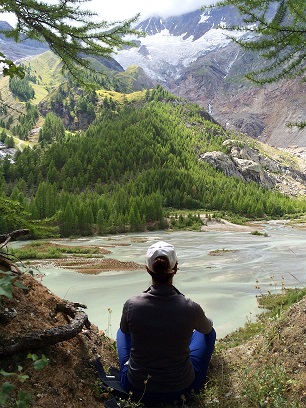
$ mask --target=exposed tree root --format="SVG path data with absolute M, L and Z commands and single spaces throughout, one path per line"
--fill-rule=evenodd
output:
M 90 328 L 90 323 L 87 314 L 84 312 L 76 309 L 75 307 L 83 307 L 81 304 L 64 303 L 62 304 L 58 304 L 55 311 L 65 313 L 69 322 L 67 325 L 59 326 L 48 329 L 41 332 L 34 332 L 30 333 L 25 336 L 9 340 L 9 342 L 0 345 L 0 355 L 9 355 L 28 350 L 37 349 L 56 344 L 63 341 L 68 340 L 74 337 L 82 331 L 83 327 Z M 72 320 L 68 319 L 72 316 Z

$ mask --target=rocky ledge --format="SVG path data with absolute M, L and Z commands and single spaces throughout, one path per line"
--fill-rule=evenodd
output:
M 266 188 L 275 188 L 282 192 L 293 196 L 306 195 L 306 174 L 293 166 L 282 164 L 280 160 L 273 159 L 263 154 L 255 147 L 251 147 L 245 142 L 238 140 L 226 140 L 223 144 L 226 148 L 226 153 L 220 151 L 206 152 L 200 156 L 200 160 L 208 163 L 217 169 L 223 171 L 226 176 L 232 176 L 240 178 L 248 182 L 255 182 Z

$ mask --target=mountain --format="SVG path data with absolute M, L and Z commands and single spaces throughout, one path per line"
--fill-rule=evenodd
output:
M 86 129 L 100 110 L 100 106 L 95 99 L 91 100 L 90 93 L 82 88 L 70 77 L 63 74 L 61 59 L 49 50 L 41 50 L 39 55 L 28 56 L 28 60 L 21 61 L 27 72 L 26 79 L 33 90 L 35 97 L 31 100 L 31 104 L 37 106 L 39 117 L 32 122 L 29 118 L 23 119 L 21 115 L 26 114 L 26 105 L 22 99 L 10 90 L 10 81 L 8 77 L 0 77 L 1 96 L 7 106 L 0 112 L 0 126 L 10 130 L 15 135 L 24 140 L 37 141 L 37 135 L 47 113 L 52 112 L 61 118 L 67 130 L 75 131 Z M 88 77 L 88 81 L 95 83 L 101 98 L 111 98 L 115 101 L 123 99 L 123 94 L 127 94 L 126 100 L 135 91 L 152 88 L 154 86 L 152 80 L 146 75 L 141 67 L 134 67 L 124 70 L 118 62 L 111 58 L 98 58 L 92 57 L 90 61 L 92 68 L 97 72 L 101 72 Z M 16 47 L 21 47 L 21 43 L 17 43 Z M 22 121 L 23 130 L 19 127 Z
M 291 145 L 306 146 L 306 132 L 287 126 L 288 122 L 297 122 L 306 119 L 305 88 L 299 79 L 284 81 L 264 86 L 258 86 L 245 79 L 246 73 L 261 66 L 262 62 L 257 55 L 245 51 L 229 39 L 223 26 L 241 23 L 240 16 L 234 8 L 215 8 L 205 11 L 198 10 L 179 16 L 163 19 L 154 17 L 139 23 L 137 28 L 146 32 L 146 37 L 137 40 L 137 47 L 120 51 L 115 58 L 125 69 L 133 64 L 143 68 L 146 74 L 156 82 L 175 94 L 198 104 L 208 110 L 218 122 L 229 128 L 238 130 L 263 142 L 280 147 L 287 147 Z M 233 36 L 251 36 L 248 32 L 232 32 Z
M 197 104 L 205 109 L 224 127 L 239 131 L 270 145 L 283 148 L 306 147 L 306 130 L 301 131 L 296 127 L 287 127 L 289 122 L 295 123 L 306 119 L 305 84 L 298 78 L 258 87 L 246 79 L 244 74 L 261 66 L 262 62 L 257 55 L 245 51 L 227 37 L 227 32 L 220 27 L 241 23 L 241 17 L 233 7 L 215 8 L 204 11 L 197 10 L 179 16 L 169 17 L 165 19 L 153 17 L 139 23 L 136 28 L 147 32 L 146 37 L 137 39 L 135 48 L 121 50 L 111 59 L 93 62 L 98 68 L 103 64 L 109 72 L 114 71 L 121 86 L 114 89 L 126 93 L 160 84 L 172 93 Z M 47 50 L 46 44 L 28 40 L 17 43 L 0 35 L 0 51 L 15 61 L 41 54 Z M 11 29 L 6 22 L 0 22 L 0 29 Z M 234 36 L 249 36 L 251 33 L 235 32 Z
M 62 75 L 60 59 L 49 50 L 25 63 L 28 82 L 35 92 L 35 99 L 31 100 L 32 108 L 10 90 L 8 77 L 0 78 L 1 94 L 9 107 L 0 114 L 1 126 L 16 136 L 32 143 L 37 143 L 40 130 L 48 113 L 52 113 L 61 119 L 66 130 L 73 132 L 85 131 L 93 123 L 98 123 L 104 116 L 111 115 L 114 136 L 118 133 L 122 137 L 123 129 L 127 129 L 140 140 L 151 129 L 154 135 L 166 134 L 169 130 L 163 128 L 162 123 L 175 122 L 180 118 L 182 129 L 171 128 L 171 139 L 176 134 L 180 141 L 185 132 L 184 127 L 192 128 L 197 137 L 204 131 L 205 137 L 211 138 L 210 131 L 197 126 L 198 120 L 193 118 L 193 113 L 199 109 L 199 117 L 215 124 L 225 119 L 229 128 L 234 126 L 259 140 L 267 129 L 265 118 L 274 105 L 280 114 L 279 84 L 275 84 L 275 96 L 262 87 L 263 97 L 257 100 L 255 87 L 243 78 L 249 64 L 257 65 L 259 60 L 250 54 L 244 53 L 234 44 L 224 37 L 224 33 L 214 27 L 227 21 L 223 10 L 214 10 L 207 14 L 198 12 L 189 13 L 186 22 L 184 16 L 176 17 L 174 22 L 169 19 L 164 22 L 160 19 L 150 19 L 145 23 L 152 41 L 164 37 L 175 45 L 168 47 L 168 64 L 176 56 L 175 64 L 171 65 L 172 71 L 164 72 L 163 86 L 167 77 L 171 79 L 165 84 L 179 95 L 203 105 L 206 110 L 188 104 L 186 100 L 170 94 L 159 86 L 149 91 L 158 81 L 148 78 L 144 68 L 134 65 L 124 69 L 118 61 L 92 58 L 91 62 L 94 69 L 106 75 L 93 75 L 97 90 L 94 94 L 80 88 L 73 79 Z M 271 158 L 267 145 L 259 144 L 261 153 L 251 150 L 252 142 L 243 138 L 247 146 L 238 146 L 234 143 L 223 145 L 226 140 L 241 139 L 231 132 L 221 142 L 219 133 L 225 129 L 219 128 L 215 142 L 200 142 L 201 149 L 195 146 L 196 161 L 203 161 L 204 167 L 208 164 L 228 176 L 235 176 L 244 182 L 254 181 L 260 186 L 278 190 L 293 196 L 305 194 L 305 151 L 298 151 L 299 155 L 304 156 L 303 160 L 272 163 L 263 159 L 262 150 Z M 168 205 L 176 207 L 204 206 L 203 195 L 192 191 L 186 201 L 187 186 L 182 197 L 174 192 Z M 51 165 L 38 179 L 55 182 L 60 166 Z M 105 184 L 104 177 L 116 178 L 114 170 L 123 161 L 121 149 L 119 156 L 111 164 L 102 179 Z M 132 111 L 120 117 L 119 113 L 130 105 L 138 111 L 143 104 L 148 104 L 144 114 L 136 120 L 136 114 Z M 40 142 L 58 141 L 63 137 L 59 131 L 49 130 L 48 135 L 42 136 Z M 73 183 L 82 191 L 85 185 L 89 186 L 92 171 L 85 166 L 81 172 L 88 173 L 88 182 L 77 180 Z M 124 156 L 128 157 L 134 171 L 136 156 L 143 149 L 138 143 L 137 152 L 132 156 L 129 150 Z M 98 175 L 101 169 L 109 166 L 105 163 L 95 163 L 93 174 Z M 176 160 L 181 154 L 182 145 L 168 151 L 171 158 L 175 151 Z M 140 42 L 138 47 L 148 56 L 140 58 L 150 61 L 152 52 L 145 53 Z M 276 114 L 275 125 L 280 129 L 284 124 Z M 299 95 L 299 89 L 290 88 L 287 94 Z M 154 112 L 154 103 L 161 102 L 160 112 Z M 123 55 L 138 54 L 137 50 L 125 50 Z M 84 147 L 76 161 L 84 162 Z M 268 99 L 274 97 L 275 104 L 268 101 L 263 105 L 264 97 Z M 167 101 L 171 101 L 175 113 L 170 112 Z M 288 104 L 283 96 L 283 108 L 288 110 Z M 107 159 L 111 148 L 111 139 L 108 143 Z M 65 174 L 75 175 L 68 167 Z M 142 124 L 149 117 L 152 124 Z M 198 50 L 193 58 L 191 52 L 195 53 L 194 42 Z M 192 120 L 183 117 L 187 111 Z M 224 208 L 218 201 L 215 208 Z M 95 153 L 89 152 L 90 161 Z M 253 110 L 256 101 L 258 111 Z M 130 115 L 134 118 L 130 127 Z M 91 188 L 96 188 L 97 179 Z M 116 145 L 126 143 L 119 140 Z M 217 178 L 213 177 L 215 187 Z M 25 117 L 19 114 L 24 111 Z M 283 155 L 279 151 L 276 156 Z M 147 156 L 145 162 L 149 163 Z M 285 85 L 290 85 L 288 80 Z
M 41 54 L 42 53 L 49 49 L 48 44 L 34 40 L 21 38 L 21 42 L 17 43 L 12 38 L 8 38 L 2 33 L 0 33 L 0 51 L 8 58 L 16 62 L 22 59 Z M 0 31 L 7 31 L 12 30 L 12 26 L 4 21 L 0 21 Z
M 140 23 L 136 28 L 146 32 L 147 36 L 139 40 L 139 48 L 124 49 L 118 53 L 115 58 L 124 68 L 134 64 L 142 66 L 150 77 L 167 85 L 170 80 L 176 80 L 180 78 L 182 74 L 188 66 L 202 56 L 216 49 L 221 49 L 231 42 L 225 38 L 224 31 L 216 28 L 220 25 L 225 24 L 226 17 L 230 16 L 230 23 L 239 23 L 239 15 L 230 13 L 227 7 L 226 9 L 213 9 L 204 13 L 198 10 L 176 17 L 170 17 L 164 20 L 156 17 L 148 19 Z

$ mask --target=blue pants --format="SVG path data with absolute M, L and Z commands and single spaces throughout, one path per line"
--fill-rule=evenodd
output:
M 191 385 L 187 389 L 175 392 L 161 393 L 154 393 L 146 391 L 142 399 L 142 402 L 169 402 L 181 399 L 182 394 L 189 398 L 192 394 L 192 392 L 198 393 L 204 384 L 209 364 L 214 348 L 216 337 L 216 333 L 213 328 L 209 334 L 203 334 L 197 331 L 194 331 L 190 342 L 190 359 L 194 369 L 195 374 L 195 378 Z M 131 391 L 136 399 L 140 398 L 143 392 L 134 388 L 129 382 L 127 377 L 128 365 L 127 363 L 130 357 L 131 345 L 131 338 L 130 334 L 125 334 L 119 329 L 117 333 L 117 347 L 119 360 L 120 364 L 121 382 L 122 387 L 127 391 Z

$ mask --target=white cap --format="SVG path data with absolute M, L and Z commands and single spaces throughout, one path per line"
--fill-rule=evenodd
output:
M 169 261 L 170 265 L 171 272 L 172 274 L 172 270 L 177 262 L 177 256 L 173 245 L 170 244 L 163 241 L 159 241 L 149 247 L 147 251 L 146 258 L 146 264 L 148 268 L 152 273 L 153 269 L 153 263 L 156 258 L 162 256 L 167 257 Z

